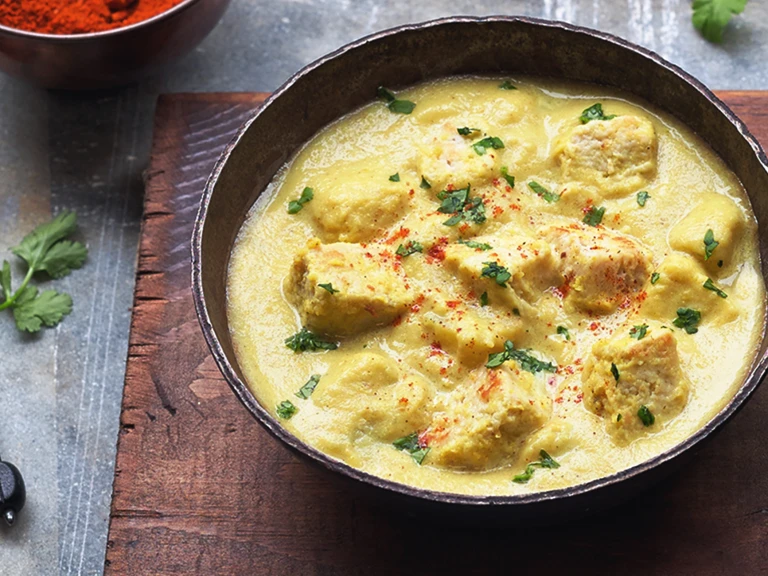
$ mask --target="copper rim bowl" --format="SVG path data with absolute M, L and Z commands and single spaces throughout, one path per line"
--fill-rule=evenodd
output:
M 41 34 L 0 25 L 0 71 L 22 78 L 40 87 L 73 90 L 101 89 L 127 84 L 141 78 L 190 51 L 209 34 L 220 20 L 231 0 L 184 0 L 171 9 L 146 20 L 128 26 L 100 32 L 71 35 Z
M 192 241 L 192 283 L 196 308 L 204 336 L 221 371 L 244 406 L 275 437 L 309 459 L 333 471 L 408 499 L 412 503 L 417 499 L 438 508 L 460 505 L 469 510 L 514 510 L 516 516 L 554 517 L 604 507 L 631 495 L 669 473 L 697 445 L 728 421 L 752 394 L 768 370 L 767 340 L 764 326 L 760 346 L 746 378 L 730 402 L 693 436 L 654 458 L 612 475 L 568 488 L 514 496 L 473 496 L 420 489 L 375 477 L 329 457 L 291 434 L 259 403 L 244 381 L 233 350 L 226 313 L 226 277 L 231 247 L 249 209 L 279 168 L 322 127 L 373 99 L 377 85 L 400 88 L 426 80 L 458 74 L 521 74 L 553 77 L 595 83 L 627 90 L 672 114 L 697 132 L 724 160 L 746 187 L 760 226 L 768 226 L 768 159 L 745 126 L 720 100 L 697 80 L 653 53 L 610 35 L 558 22 L 516 17 L 463 18 L 455 17 L 388 30 L 354 42 L 304 68 L 278 89 L 240 130 L 219 159 L 205 187 Z M 768 235 L 761 234 L 760 245 L 763 278 L 767 278 Z

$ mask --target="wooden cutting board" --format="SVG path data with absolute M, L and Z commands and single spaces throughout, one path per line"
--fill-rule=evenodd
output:
M 200 195 L 210 169 L 235 130 L 267 96 L 261 94 L 184 94 L 163 96 L 158 104 L 151 164 L 146 176 L 146 195 L 106 560 L 106 575 L 320 575 L 544 574 L 683 575 L 768 574 L 768 386 L 763 386 L 725 429 L 702 449 L 686 469 L 626 505 L 589 519 L 552 528 L 534 529 L 510 516 L 506 526 L 478 527 L 444 519 L 437 521 L 389 509 L 375 491 L 357 490 L 325 471 L 306 464 L 268 435 L 239 403 L 220 374 L 204 342 L 194 311 L 190 287 L 190 238 Z M 743 118 L 758 138 L 768 145 L 768 92 L 722 92 L 721 97 Z

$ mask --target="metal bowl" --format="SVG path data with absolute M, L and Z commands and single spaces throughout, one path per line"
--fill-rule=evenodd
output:
M 233 242 L 250 207 L 281 166 L 322 127 L 373 99 L 378 85 L 400 88 L 430 79 L 459 74 L 520 74 L 546 76 L 601 84 L 626 90 L 667 111 L 696 131 L 723 159 L 745 186 L 761 227 L 768 227 L 768 159 L 742 122 L 700 82 L 653 53 L 610 35 L 562 23 L 517 17 L 451 18 L 397 28 L 361 39 L 313 63 L 288 80 L 241 129 L 221 157 L 207 182 L 192 240 L 192 272 L 194 299 L 202 330 L 215 359 L 230 386 L 249 412 L 274 436 L 310 460 L 340 474 L 418 502 L 455 509 L 507 512 L 514 508 L 515 517 L 560 518 L 613 504 L 652 484 L 680 464 L 683 456 L 728 421 L 752 394 L 768 370 L 766 329 L 746 379 L 728 404 L 693 436 L 654 458 L 617 473 L 590 482 L 563 489 L 513 496 L 472 496 L 419 489 L 372 476 L 325 455 L 288 432 L 259 403 L 245 383 L 233 350 L 226 312 L 226 274 Z M 763 276 L 767 277 L 768 234 L 759 236 Z
M 0 70 L 45 88 L 76 90 L 107 88 L 133 82 L 190 51 L 215 27 L 231 0 L 185 0 L 172 9 L 142 22 L 108 31 L 73 35 L 55 35 L 30 32 L 0 25 Z

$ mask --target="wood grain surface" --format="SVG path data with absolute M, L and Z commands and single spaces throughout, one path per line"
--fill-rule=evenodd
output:
M 725 429 L 707 444 L 684 470 L 627 504 L 589 519 L 549 528 L 531 528 L 510 516 L 507 523 L 490 526 L 468 525 L 458 519 L 424 517 L 388 505 L 376 491 L 360 489 L 300 460 L 260 428 L 232 394 L 208 352 L 195 317 L 190 288 L 189 241 L 201 191 L 213 163 L 238 126 L 264 98 L 264 94 L 203 94 L 163 96 L 158 103 L 151 165 L 146 175 L 145 210 L 118 448 L 105 574 L 110 575 L 362 575 L 421 574 L 556 574 L 768 575 L 768 387 L 763 386 Z M 721 95 L 763 142 L 768 144 L 768 92 L 725 92 Z

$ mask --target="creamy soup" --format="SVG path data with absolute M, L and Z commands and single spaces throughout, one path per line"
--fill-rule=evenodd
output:
M 238 236 L 228 272 L 228 316 L 238 362 L 253 393 L 294 435 L 332 457 L 385 479 L 434 490 L 480 495 L 525 493 L 574 485 L 615 473 L 664 452 L 697 431 L 730 400 L 751 364 L 763 324 L 765 291 L 759 268 L 755 219 L 739 181 L 701 140 L 677 120 L 628 95 L 599 87 L 536 79 L 460 78 L 424 84 L 396 94 L 381 88 L 375 100 L 320 132 L 284 167 L 257 202 Z

